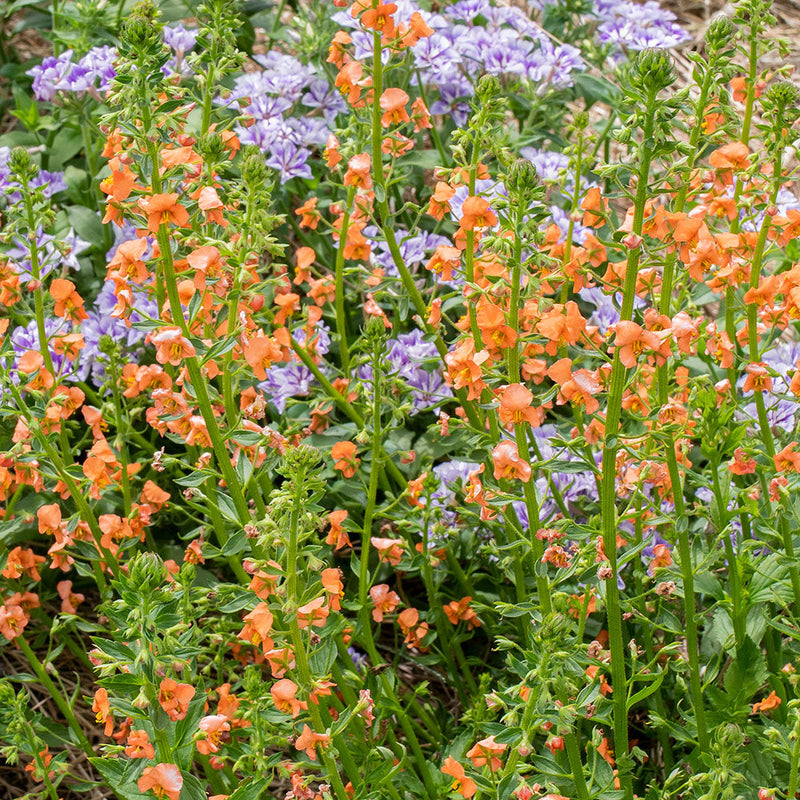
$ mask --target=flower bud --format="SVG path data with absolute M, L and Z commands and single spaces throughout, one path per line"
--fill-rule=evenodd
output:
M 33 163 L 30 155 L 24 147 L 15 147 L 10 154 L 8 162 L 10 168 L 13 174 L 22 181 L 28 181 L 35 177 L 38 173 L 38 167 Z
M 130 585 L 139 587 L 143 594 L 150 593 L 162 584 L 164 579 L 164 564 L 157 554 L 149 552 L 143 552 L 136 555 L 129 565 Z
M 666 51 L 658 49 L 649 49 L 638 52 L 631 62 L 630 80 L 634 86 L 645 91 L 657 93 L 671 85 L 675 81 L 676 76 L 671 57 Z
M 732 20 L 728 17 L 719 17 L 710 23 L 706 32 L 705 41 L 707 48 L 712 55 L 724 49 L 731 43 L 736 32 L 736 27 Z
M 152 50 L 160 41 L 160 29 L 156 22 L 157 16 L 157 11 L 151 0 L 143 0 L 137 4 L 129 18 L 125 22 L 120 33 L 120 41 L 123 46 L 138 52 L 146 52 Z
M 510 167 L 506 184 L 509 191 L 516 194 L 535 187 L 538 182 L 538 175 L 534 164 L 529 159 L 519 158 Z
M 787 109 L 796 107 L 800 98 L 800 89 L 792 83 L 788 81 L 778 81 L 770 86 L 766 91 L 765 96 L 765 103 L 770 105 L 780 112 L 782 112 Z
M 197 149 L 206 161 L 215 162 L 227 158 L 227 152 L 221 136 L 216 131 L 211 131 L 201 136 L 198 142 Z
M 248 145 L 243 151 L 244 155 L 242 166 L 242 177 L 247 185 L 255 187 L 262 187 L 268 182 L 269 174 L 269 170 L 265 163 L 264 156 L 257 147 Z
M 480 79 L 476 88 L 476 95 L 481 102 L 485 102 L 490 100 L 499 95 L 502 91 L 500 83 L 496 75 L 490 74 L 485 74 Z

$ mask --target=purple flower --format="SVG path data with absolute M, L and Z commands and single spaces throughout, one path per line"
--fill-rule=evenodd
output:
M 73 50 L 68 50 L 57 57 L 47 57 L 39 64 L 25 73 L 33 77 L 32 91 L 38 100 L 51 103 L 56 98 L 58 91 L 68 88 L 67 79 L 74 66 L 72 60 Z
M 174 25 L 168 25 L 163 28 L 163 34 L 164 42 L 171 48 L 179 53 L 184 53 L 189 51 L 195 46 L 199 33 L 198 29 L 187 29 L 181 22 Z
M 488 17 L 492 8 L 489 0 L 461 0 L 446 8 L 446 12 L 449 17 L 460 20 L 467 23 L 471 22 L 478 16 Z
M 561 171 L 569 172 L 569 158 L 564 154 L 554 151 L 547 151 L 532 147 L 525 147 L 520 150 L 520 156 L 529 160 L 535 166 L 539 179 L 546 183 L 558 183 L 562 180 Z M 569 187 L 565 184 L 565 190 L 569 192 Z M 565 180 L 570 181 L 568 173 Z
M 307 163 L 310 153 L 308 149 L 296 145 L 290 142 L 279 145 L 273 147 L 272 154 L 266 161 L 266 165 L 280 171 L 280 183 L 282 184 L 295 177 L 314 178 L 311 170 Z
M 314 79 L 310 84 L 307 91 L 301 98 L 301 102 L 305 107 L 320 109 L 327 124 L 334 125 L 338 114 L 347 112 L 347 105 L 340 93 L 335 90 L 327 81 L 320 79 Z
M 314 328 L 315 342 L 315 351 L 318 355 L 323 356 L 327 354 L 329 350 L 331 341 L 329 326 L 323 322 L 318 322 Z M 299 328 L 292 333 L 292 338 L 301 345 L 305 345 L 306 337 L 307 333 L 305 328 Z
M 74 362 L 59 354 L 49 344 L 56 335 L 65 335 L 73 331 L 73 325 L 66 320 L 48 316 L 45 320 L 45 331 L 48 343 L 48 348 L 56 377 L 60 379 L 83 381 L 89 369 L 80 364 L 80 360 Z M 16 327 L 10 335 L 11 344 L 15 355 L 15 363 L 26 351 L 31 350 L 41 351 L 37 322 L 34 318 L 24 327 Z M 18 382 L 15 373 L 12 377 Z
M 422 330 L 416 329 L 407 334 L 401 334 L 396 340 L 390 340 L 390 347 L 387 357 L 394 370 L 412 390 L 412 401 L 415 412 L 425 410 L 452 397 L 452 390 L 447 386 L 441 373 L 439 354 L 434 343 L 424 340 Z M 433 366 L 433 369 L 425 369 L 426 364 Z
M 664 9 L 654 0 L 649 0 L 642 5 L 624 0 L 596 0 L 595 13 L 601 21 L 598 27 L 598 38 L 602 43 L 613 44 L 633 50 L 641 50 L 649 48 L 673 48 L 690 38 L 688 33 L 677 24 L 675 15 Z
M 284 113 L 292 108 L 292 102 L 286 98 L 264 94 L 259 94 L 252 97 L 249 105 L 245 108 L 243 113 L 254 118 L 256 120 L 263 120 L 277 118 L 282 120 Z
M 79 61 L 80 65 L 91 77 L 89 82 L 93 87 L 98 80 L 97 87 L 101 92 L 105 92 L 116 75 L 114 63 L 118 56 L 117 49 L 107 46 L 93 48 Z
M 266 379 L 257 385 L 259 390 L 263 392 L 267 400 L 273 404 L 279 413 L 283 414 L 288 401 L 291 397 L 307 395 L 314 380 L 312 372 L 302 364 L 290 363 L 282 365 L 278 364 L 272 365 L 266 374 Z

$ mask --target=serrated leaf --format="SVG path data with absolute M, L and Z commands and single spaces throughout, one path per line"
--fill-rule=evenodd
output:
M 244 530 L 239 530 L 229 537 L 221 549 L 221 554 L 226 557 L 235 555 L 248 549 L 248 541 Z
M 228 800 L 259 800 L 260 796 L 269 785 L 270 780 L 265 778 L 253 778 L 247 779 L 237 787 L 235 791 L 228 797 Z

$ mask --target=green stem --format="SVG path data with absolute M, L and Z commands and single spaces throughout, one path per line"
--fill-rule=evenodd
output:
M 12 382 L 8 382 L 7 387 L 12 394 L 19 409 L 25 418 L 29 429 L 37 440 L 65 485 L 83 520 L 87 522 L 98 549 L 115 578 L 119 571 L 119 565 L 114 555 L 102 545 L 103 534 L 94 511 L 84 497 L 80 488 L 55 449 L 51 444 L 41 429 L 38 420 L 33 417 L 21 396 L 18 389 Z M 101 570 L 96 570 L 96 576 L 100 578 L 99 583 L 101 593 L 105 594 L 106 582 Z
M 790 800 L 794 800 L 798 790 L 798 777 L 800 762 L 800 720 L 795 725 L 791 735 L 794 737 L 794 745 L 792 749 L 790 772 L 786 797 Z
M 623 395 L 628 371 L 620 359 L 620 350 L 616 347 L 613 359 L 607 407 L 606 426 L 602 462 L 600 501 L 603 547 L 610 569 L 610 575 L 605 582 L 613 693 L 613 726 L 615 751 L 618 762 L 622 759 L 628 760 L 627 683 L 625 666 L 626 650 L 623 636 L 620 599 L 618 585 L 617 546 L 616 469 Z M 635 235 L 641 236 L 652 156 L 651 141 L 653 134 L 656 92 L 650 90 L 647 100 L 645 125 L 640 153 L 640 161 L 632 230 Z M 630 248 L 627 260 L 620 320 L 630 321 L 632 317 L 641 247 Z M 632 778 L 629 769 L 620 769 L 620 780 L 624 797 L 628 800 L 633 798 Z
M 251 517 L 244 491 L 233 467 L 228 449 L 222 437 L 216 416 L 212 408 L 206 384 L 197 357 L 192 354 L 184 359 L 191 383 L 191 388 L 199 407 L 219 467 L 230 493 L 240 523 L 244 525 L 250 521 Z M 163 283 L 166 289 L 173 321 L 178 325 L 187 341 L 192 335 L 184 316 L 178 291 L 169 233 L 166 225 L 162 223 L 159 227 L 157 237 L 161 255 L 161 263 L 163 271 Z
M 19 635 L 16 640 L 31 668 L 41 683 L 46 687 L 54 701 L 64 716 L 70 728 L 76 737 L 80 746 L 89 757 L 94 757 L 95 753 L 69 703 L 60 692 L 48 674 L 45 667 L 34 653 L 24 636 Z

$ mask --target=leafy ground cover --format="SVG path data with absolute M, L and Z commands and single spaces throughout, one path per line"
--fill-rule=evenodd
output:
M 0 131 L 0 552 L 1 564 L 0 786 L 8 797 L 201 800 L 477 798 L 559 800 L 795 798 L 800 787 L 798 502 L 800 362 L 800 203 L 794 191 L 800 103 L 790 51 L 765 0 L 742 0 L 692 34 L 654 0 L 391 2 L 178 3 L 17 0 L 0 9 Z

